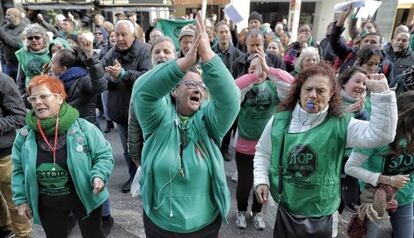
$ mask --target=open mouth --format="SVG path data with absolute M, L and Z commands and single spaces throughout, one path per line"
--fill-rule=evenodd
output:
M 37 112 L 41 113 L 48 110 L 46 109 L 48 108 L 40 108 L 36 110 L 38 111 Z
M 196 95 L 194 95 L 190 97 L 190 100 L 194 102 L 197 102 L 197 104 L 200 100 L 200 96 Z

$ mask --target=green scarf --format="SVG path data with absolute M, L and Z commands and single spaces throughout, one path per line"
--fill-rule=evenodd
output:
M 59 113 L 59 134 L 65 134 L 66 132 L 71 126 L 79 117 L 79 111 L 74 108 L 66 103 L 62 103 Z M 40 120 L 41 127 L 43 130 L 46 136 L 53 136 L 55 132 L 56 118 L 57 117 L 53 116 L 45 119 Z M 27 113 L 26 118 L 26 124 L 32 129 L 37 132 L 39 132 L 37 125 L 38 118 L 33 109 Z

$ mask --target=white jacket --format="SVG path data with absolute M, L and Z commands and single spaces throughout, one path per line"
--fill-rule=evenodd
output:
M 371 98 L 372 108 L 370 121 L 364 121 L 351 118 L 347 128 L 347 138 L 346 147 L 350 147 L 371 148 L 384 145 L 390 143 L 394 140 L 398 116 L 395 92 L 389 90 L 381 93 L 371 93 Z M 269 175 L 268 173 L 271 162 L 271 154 L 272 148 L 271 133 L 273 120 L 273 116 L 267 124 L 256 147 L 256 151 L 254 159 L 254 188 L 261 184 L 269 185 Z M 289 133 L 293 133 L 304 132 L 309 130 L 323 122 L 328 112 L 328 108 L 317 114 L 310 114 L 303 110 L 298 104 L 292 113 L 292 120 L 288 129 Z M 305 116 L 309 124 L 303 123 Z

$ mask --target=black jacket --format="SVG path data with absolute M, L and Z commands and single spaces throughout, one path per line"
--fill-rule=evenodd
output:
M 12 78 L 1 72 L 0 73 L 0 159 L 11 153 L 11 148 L 13 144 L 16 133 L 16 129 L 22 128 L 25 124 L 25 117 L 26 111 L 25 106 L 15 83 Z
M 107 86 L 107 82 L 104 77 L 102 66 L 99 62 L 96 56 L 85 60 L 84 62 L 88 68 L 88 75 L 81 77 L 76 78 L 70 87 L 66 90 L 67 94 L 67 103 L 74 107 L 79 111 L 80 117 L 85 119 L 92 123 L 96 122 L 95 112 L 98 96 L 101 93 L 105 90 Z
M 221 52 L 219 49 L 219 44 L 217 43 L 216 45 L 212 47 L 212 50 L 221 58 L 223 62 L 226 66 L 228 70 L 232 73 L 233 69 L 232 70 L 233 63 L 236 59 L 245 54 L 230 43 L 228 50 L 225 52 Z
M 414 54 L 408 47 L 405 51 L 399 52 L 394 52 L 392 47 L 393 46 L 389 45 L 385 49 L 386 58 L 390 60 L 394 65 L 394 78 L 395 78 L 400 75 L 403 71 L 407 69 L 414 64 Z
M 108 109 L 110 118 L 114 121 L 121 124 L 127 125 L 130 99 L 133 85 L 136 79 L 151 68 L 150 47 L 148 44 L 135 40 L 130 49 L 126 51 L 122 52 L 116 47 L 111 48 L 102 59 L 101 64 L 105 67 L 114 65 L 114 60 L 117 59 L 126 73 L 124 79 L 120 82 L 116 83 L 112 81 L 111 76 L 107 73 L 105 73 L 104 77 L 108 82 Z
M 233 62 L 232 68 L 232 72 L 231 72 L 234 78 L 235 79 L 247 73 L 248 73 L 248 69 L 251 62 L 247 62 L 247 61 L 249 54 L 245 53 L 247 54 L 242 55 Z M 285 70 L 285 64 L 281 58 L 277 56 L 269 54 L 266 54 L 266 61 L 269 67 L 278 68 L 284 70 Z
M 16 55 L 15 57 L 15 52 L 21 48 L 21 45 L 18 43 L 21 42 L 21 34 L 26 26 L 27 25 L 22 22 L 17 26 L 8 23 L 0 28 L 0 50 L 2 57 L 5 61 L 4 63 L 8 65 L 15 65 L 17 68 L 18 62 Z

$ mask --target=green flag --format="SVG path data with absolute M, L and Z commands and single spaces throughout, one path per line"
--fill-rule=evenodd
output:
M 176 49 L 179 49 L 179 43 L 178 38 L 182 27 L 186 25 L 191 24 L 195 25 L 195 21 L 194 19 L 188 20 L 180 20 L 182 19 L 176 20 L 164 19 L 160 19 L 157 23 L 155 27 L 156 28 L 160 30 L 165 34 L 163 35 L 170 37 L 173 41 L 175 45 Z

